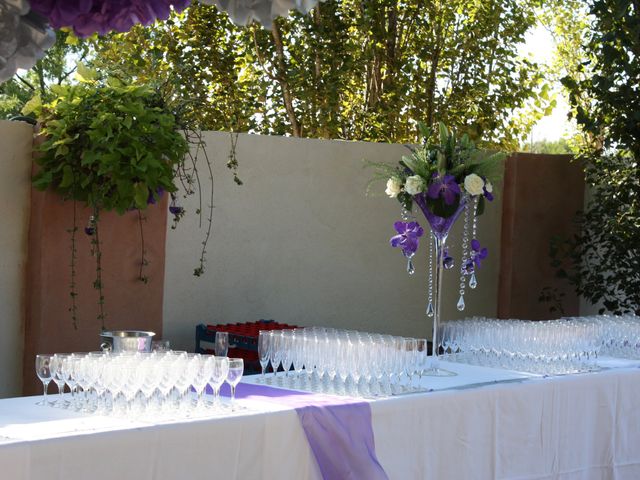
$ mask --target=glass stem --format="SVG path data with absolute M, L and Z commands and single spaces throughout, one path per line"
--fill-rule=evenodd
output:
M 436 235 L 435 240 L 436 263 L 435 268 L 434 302 L 433 307 L 433 322 L 432 345 L 433 368 L 438 368 L 438 359 L 440 342 L 439 335 L 439 326 L 441 314 L 442 285 L 444 268 L 443 263 L 444 257 L 443 257 L 446 244 L 447 235 L 440 237 Z
M 47 404 L 47 394 L 48 386 L 49 382 L 43 382 L 43 406 L 46 406 Z
M 236 387 L 235 385 L 231 385 L 231 406 L 232 412 L 235 408 L 235 393 Z

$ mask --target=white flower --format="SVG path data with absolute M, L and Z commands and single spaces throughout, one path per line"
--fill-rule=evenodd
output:
M 402 183 L 399 179 L 395 177 L 391 177 L 387 181 L 385 193 L 392 198 L 396 198 L 399 193 L 401 192 L 402 188 Z
M 464 182 L 464 187 L 467 192 L 471 195 L 475 196 L 476 195 L 481 195 L 484 193 L 483 189 L 485 185 L 484 181 L 478 174 L 472 173 L 465 177 Z
M 422 177 L 418 175 L 414 175 L 407 178 L 405 184 L 405 190 L 408 194 L 413 195 L 419 194 L 425 190 L 426 183 Z
M 485 189 L 488 193 L 492 193 L 493 189 L 492 185 L 490 181 L 486 180 L 485 183 Z

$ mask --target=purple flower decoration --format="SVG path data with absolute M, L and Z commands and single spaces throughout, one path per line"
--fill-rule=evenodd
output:
M 158 19 L 163 20 L 169 17 L 171 4 L 178 13 L 189 5 L 189 0 L 31 0 L 31 9 L 43 16 L 47 17 L 53 28 L 72 27 L 76 35 L 84 37 L 97 33 L 103 35 L 113 30 L 120 32 L 126 32 L 134 25 L 138 23 L 147 25 Z
M 183 207 L 175 205 L 171 205 L 169 208 L 170 213 L 174 215 L 174 216 L 178 216 L 182 214 L 184 211 Z
M 405 222 L 399 221 L 394 223 L 394 227 L 398 234 L 394 236 L 390 239 L 390 245 L 395 248 L 397 247 L 401 247 L 403 254 L 407 257 L 413 256 L 417 250 L 419 245 L 419 237 L 423 236 L 424 230 L 417 222 Z
M 476 239 L 471 239 L 472 256 L 472 260 L 476 267 L 479 268 L 481 267 L 481 261 L 487 257 L 488 253 L 487 247 L 481 248 L 480 242 Z
M 157 200 L 161 199 L 164 193 L 164 188 L 162 187 L 158 187 L 155 192 L 155 193 L 151 190 L 149 190 L 149 192 L 147 202 L 148 205 L 155 205 L 157 201 Z
M 433 177 L 433 181 L 428 189 L 427 195 L 434 200 L 442 197 L 447 205 L 454 205 L 457 196 L 461 193 L 460 188 L 456 181 L 454 176 L 448 174 L 441 176 L 434 172 Z

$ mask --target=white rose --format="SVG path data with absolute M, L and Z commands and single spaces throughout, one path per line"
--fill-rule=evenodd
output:
M 485 184 L 484 180 L 478 175 L 473 173 L 466 176 L 464 180 L 464 187 L 467 192 L 471 195 L 481 195 L 484 193 L 483 190 Z
M 418 175 L 414 175 L 407 178 L 405 184 L 405 190 L 408 194 L 413 195 L 419 194 L 425 190 L 426 183 L 422 177 Z
M 492 193 L 493 189 L 491 182 L 487 180 L 485 183 L 485 189 L 488 193 Z
M 391 177 L 387 181 L 385 193 L 392 198 L 396 198 L 399 193 L 401 192 L 402 188 L 402 183 L 399 179 L 395 177 Z

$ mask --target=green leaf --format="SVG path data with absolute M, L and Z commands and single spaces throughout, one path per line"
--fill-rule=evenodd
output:
M 98 77 L 98 73 L 94 70 L 87 67 L 81 62 L 78 62 L 75 77 L 79 82 L 84 83 L 92 83 L 96 81 Z
M 28 101 L 24 106 L 21 111 L 23 115 L 28 115 L 31 113 L 38 113 L 42 107 L 42 102 L 41 98 L 39 94 L 37 94 Z
M 141 209 L 145 209 L 147 206 L 147 201 L 149 193 L 149 189 L 147 187 L 145 183 L 140 182 L 134 185 L 134 199 L 136 208 Z
M 66 164 L 63 168 L 63 174 L 62 179 L 60 183 L 60 188 L 66 188 L 70 186 L 74 183 L 74 175 L 71 166 L 67 165 Z
M 485 209 L 485 197 L 481 195 L 478 200 L 478 203 L 476 211 L 476 215 L 479 216 L 483 214 Z
M 449 138 L 449 134 L 448 130 L 446 126 L 443 122 L 439 122 L 440 145 L 445 148 L 448 143 Z

